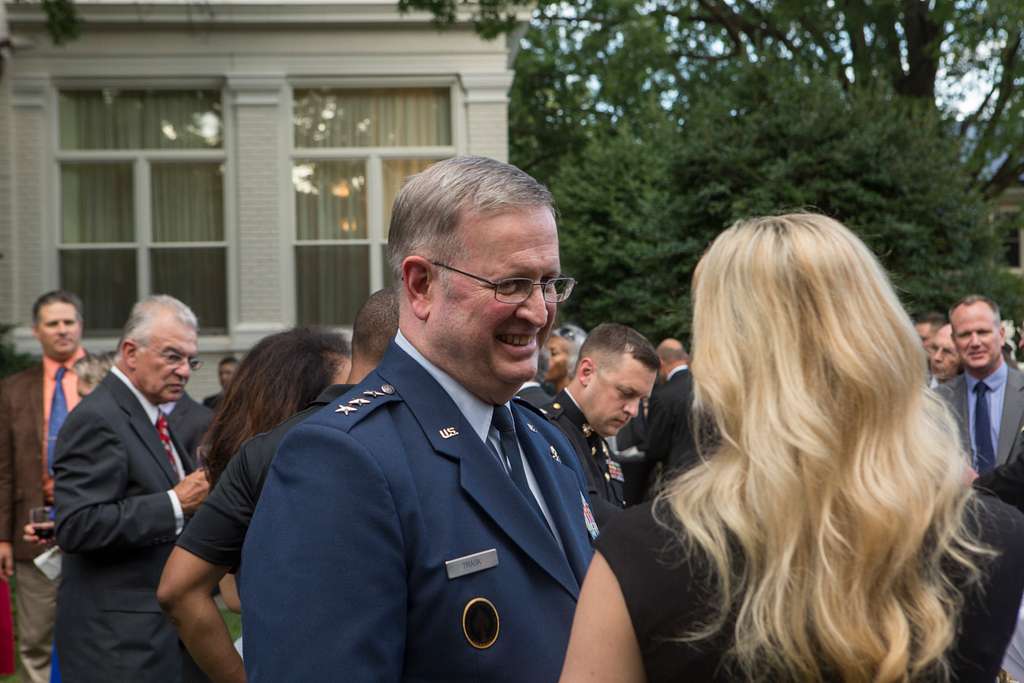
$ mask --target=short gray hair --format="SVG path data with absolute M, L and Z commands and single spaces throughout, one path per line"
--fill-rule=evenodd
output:
M 189 307 L 174 297 L 160 294 L 147 297 L 134 305 L 125 326 L 119 343 L 129 339 L 143 346 L 147 346 L 149 342 L 150 329 L 154 321 L 161 312 L 170 312 L 180 324 L 190 328 L 198 335 L 199 329 L 197 317 Z
M 456 228 L 467 215 L 490 216 L 520 210 L 544 207 L 555 213 L 552 195 L 545 186 L 517 167 L 487 157 L 461 156 L 435 163 L 423 171 L 410 177 L 397 196 L 392 211 L 387 248 L 388 261 L 397 279 L 401 279 L 401 262 L 411 254 L 419 252 L 436 260 L 450 260 L 460 248 Z

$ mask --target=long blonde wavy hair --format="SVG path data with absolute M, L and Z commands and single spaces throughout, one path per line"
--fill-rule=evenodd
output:
M 955 421 L 942 401 L 926 388 L 924 358 L 918 337 L 877 259 L 853 233 L 836 221 L 816 214 L 794 214 L 741 221 L 720 235 L 705 254 L 694 275 L 693 374 L 697 411 L 713 421 L 717 434 L 711 457 L 670 484 L 659 501 L 677 518 L 687 543 L 711 559 L 722 603 L 717 615 L 684 636 L 688 639 L 709 638 L 735 619 L 729 663 L 751 680 L 841 681 L 878 683 L 949 677 L 945 656 L 954 639 L 963 596 L 948 578 L 950 570 L 976 580 L 980 561 L 989 554 L 964 525 L 972 495 L 963 478 L 966 461 Z

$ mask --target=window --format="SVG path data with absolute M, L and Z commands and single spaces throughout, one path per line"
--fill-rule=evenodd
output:
M 60 285 L 82 296 L 87 329 L 96 334 L 118 334 L 135 300 L 152 293 L 169 293 L 193 307 L 205 334 L 227 332 L 226 258 L 227 254 L 224 220 L 224 172 L 223 132 L 220 91 L 118 90 L 63 90 L 58 98 L 59 139 L 60 224 L 58 242 Z
M 351 325 L 358 309 L 372 291 L 391 283 L 392 277 L 384 258 L 391 204 L 405 179 L 436 161 L 453 155 L 451 99 L 448 88 L 420 88 L 416 89 L 296 89 L 294 93 L 292 177 L 295 211 L 296 316 L 298 324 Z

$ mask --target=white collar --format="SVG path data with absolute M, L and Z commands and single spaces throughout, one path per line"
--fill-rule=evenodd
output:
M 111 373 L 120 379 L 131 391 L 137 399 L 147 416 L 151 424 L 155 425 L 159 412 L 159 408 L 153 404 L 144 396 L 124 373 L 116 366 L 116 365 L 111 368 Z
M 688 370 L 688 364 L 683 364 L 678 366 L 674 368 L 668 373 L 666 377 L 666 381 L 671 380 L 673 376 L 684 370 Z
M 473 430 L 478 435 L 482 442 L 486 443 L 492 420 L 494 406 L 481 400 L 465 388 L 447 373 L 425 358 L 399 330 L 396 335 L 395 340 L 396 344 L 426 370 L 441 386 L 456 405 Z

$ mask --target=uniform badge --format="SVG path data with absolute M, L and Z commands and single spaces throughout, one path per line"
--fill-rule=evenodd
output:
M 561 461 L 557 451 L 554 446 L 550 446 L 550 452 L 553 459 L 557 462 L 561 463 Z
M 582 505 L 583 514 L 586 526 L 592 540 L 596 540 L 599 534 L 599 530 L 588 502 L 581 491 L 580 493 Z
M 500 629 L 500 620 L 495 606 L 488 599 L 481 597 L 477 597 L 470 600 L 466 605 L 463 612 L 462 625 L 465 637 L 472 647 L 479 649 L 488 649 L 497 641 Z
M 348 401 L 349 404 L 362 405 L 367 405 L 371 402 L 366 399 L 356 397 Z
M 560 404 L 556 402 L 557 403 L 553 403 L 552 406 L 555 410 L 557 410 L 561 409 L 561 405 Z
M 584 437 L 589 438 L 593 433 L 593 429 L 588 423 L 584 423 L 581 429 Z
M 387 394 L 374 390 L 368 390 L 363 392 L 363 394 L 372 398 L 376 398 L 385 396 Z
M 341 403 L 335 411 L 336 413 L 340 412 L 347 416 L 349 413 L 357 411 L 357 408 L 343 404 Z
M 392 385 L 388 384 L 381 385 L 380 391 L 387 395 L 391 395 L 395 393 L 395 389 Z
M 611 478 L 620 482 L 624 482 L 623 472 L 619 463 L 609 459 L 607 463 L 608 467 L 608 472 Z
M 458 435 L 459 433 L 455 428 L 450 426 L 439 430 L 439 433 L 442 438 L 447 439 L 451 438 Z

